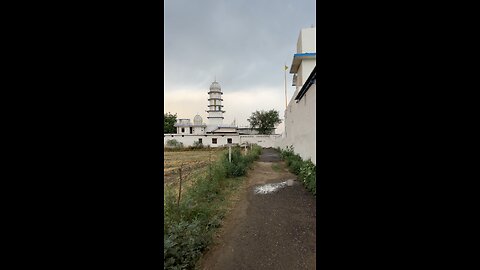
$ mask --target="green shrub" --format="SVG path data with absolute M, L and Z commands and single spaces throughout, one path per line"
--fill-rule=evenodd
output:
M 316 195 L 316 166 L 312 163 L 310 159 L 306 161 L 305 161 L 300 169 L 300 178 L 304 184 L 307 189 L 315 195 Z
M 204 146 L 201 142 L 197 141 L 194 141 L 193 146 L 194 149 L 199 149 L 204 148 Z
M 281 150 L 281 157 L 283 160 L 287 160 L 290 157 L 294 155 L 294 152 L 292 144 L 291 146 L 287 146 L 285 150 Z
M 238 147 L 232 147 L 231 154 L 231 162 L 229 162 L 229 155 L 227 150 L 222 157 L 222 161 L 223 165 L 226 169 L 227 177 L 237 177 L 246 175 L 247 170 L 254 160 L 258 159 L 261 152 L 261 147 L 257 146 L 253 146 L 253 148 L 248 150 L 247 155 L 244 154 L 244 150 L 237 146 Z
M 285 150 L 280 150 L 282 159 L 285 160 L 286 164 L 289 168 L 290 172 L 295 173 L 293 174 L 299 175 L 299 178 L 302 182 L 307 190 L 311 192 L 316 196 L 316 167 L 310 160 L 304 161 L 299 155 L 294 153 L 294 150 L 293 146 L 287 146 Z
M 170 140 L 166 140 L 168 141 L 166 143 L 167 147 L 178 148 L 183 148 L 183 143 L 181 142 L 176 141 L 178 140 L 172 139 Z
M 292 155 L 288 155 L 286 161 L 287 166 L 289 166 L 289 170 L 293 173 L 297 175 L 299 175 L 300 171 L 300 167 L 301 168 L 303 164 L 303 160 L 302 159 L 299 155 L 294 154 Z
M 230 177 L 235 177 L 242 176 L 246 174 L 247 165 L 245 164 L 247 163 L 242 160 L 237 163 L 235 163 L 226 161 L 225 164 L 225 165 L 227 169 L 227 176 Z

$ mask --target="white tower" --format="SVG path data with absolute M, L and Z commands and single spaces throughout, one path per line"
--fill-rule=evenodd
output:
M 210 85 L 209 97 L 208 102 L 209 100 L 208 110 L 206 111 L 208 114 L 208 126 L 212 126 L 208 129 L 211 129 L 217 127 L 223 123 L 223 113 L 226 113 L 221 109 L 223 109 L 222 100 L 223 102 L 221 88 L 219 83 L 215 81 Z

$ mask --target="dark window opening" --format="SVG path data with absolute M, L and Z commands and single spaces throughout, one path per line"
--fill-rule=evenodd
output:
M 181 136 L 184 137 L 184 135 Z
M 203 139 L 199 138 L 199 144 L 202 144 L 202 140 Z
M 193 132 L 193 127 L 190 127 L 190 134 L 194 133 Z
M 181 128 L 181 132 L 184 133 L 185 132 L 184 128 Z
M 217 144 L 217 138 L 212 138 L 212 144 Z
M 232 138 L 227 138 L 227 143 L 231 144 L 232 142 Z

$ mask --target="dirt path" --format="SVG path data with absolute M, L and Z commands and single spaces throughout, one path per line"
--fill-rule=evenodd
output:
M 316 199 L 300 183 L 295 182 L 293 186 L 284 185 L 275 192 L 266 194 L 255 194 L 255 188 L 269 183 L 278 183 L 297 178 L 285 169 L 285 165 L 280 161 L 278 153 L 272 149 L 264 149 L 259 161 L 255 162 L 254 170 L 249 172 L 248 179 L 238 197 L 238 201 L 230 214 L 226 219 L 223 227 L 211 250 L 206 253 L 199 264 L 201 270 L 211 270 L 276 269 L 316 269 Z

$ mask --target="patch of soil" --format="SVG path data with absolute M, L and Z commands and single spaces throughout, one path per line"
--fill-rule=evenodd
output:
M 201 270 L 256 269 L 316 269 L 316 198 L 297 182 L 293 185 L 282 188 L 273 193 L 267 194 L 254 194 L 254 188 L 260 185 L 270 183 L 279 183 L 297 177 L 286 170 L 284 163 L 279 161 L 278 152 L 272 149 L 264 149 L 260 161 L 256 162 L 243 187 L 239 191 L 236 203 L 232 211 L 227 217 L 211 249 L 203 256 L 198 265 Z M 281 168 L 278 172 L 273 170 L 271 162 L 277 162 Z

